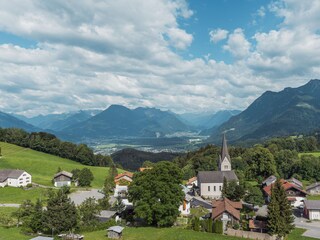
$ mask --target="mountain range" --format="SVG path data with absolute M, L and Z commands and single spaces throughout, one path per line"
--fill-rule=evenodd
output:
M 228 131 L 228 139 L 233 142 L 240 141 L 260 140 L 272 137 L 310 133 L 320 128 L 320 80 L 311 80 L 306 84 L 296 88 L 286 88 L 279 92 L 266 91 L 241 113 L 237 110 L 231 111 L 220 111 L 214 114 L 176 114 L 169 111 L 164 111 L 154 108 L 142 108 L 130 109 L 120 105 L 112 105 L 103 111 L 93 111 L 89 110 L 62 114 L 52 114 L 45 116 L 40 115 L 32 118 L 0 112 L 0 127 L 4 128 L 13 127 L 20 128 L 30 131 L 48 131 L 55 134 L 62 139 L 79 142 L 88 140 L 122 138 L 153 138 L 173 136 L 184 136 L 175 133 L 187 133 L 202 130 L 201 135 L 210 135 L 208 142 L 219 143 L 222 132 Z
M 264 93 L 258 98 L 245 110 L 239 114 L 230 118 L 229 120 L 214 130 L 210 138 L 210 141 L 216 142 L 220 141 L 221 135 L 222 132 L 230 130 L 228 133 L 228 139 L 231 141 L 247 141 L 257 139 L 264 139 L 272 137 L 309 133 L 320 129 L 320 80 L 311 80 L 306 84 L 296 88 L 286 88 L 279 92 L 268 91 Z
M 2 112 L 0 112 L 0 127 L 5 128 L 20 128 L 30 132 L 33 131 L 39 131 L 40 129 L 30 124 L 26 123 L 26 122 L 15 117 L 9 114 Z
M 110 137 L 108 138 L 119 137 L 160 137 L 177 132 L 185 132 L 190 130 L 190 128 L 179 120 L 174 114 L 168 111 L 164 111 L 154 108 L 142 108 L 130 109 L 120 105 L 111 105 L 110 107 L 93 117 L 87 120 L 71 126 L 64 129 L 62 135 L 68 139 L 80 139 L 87 138 L 96 139 Z

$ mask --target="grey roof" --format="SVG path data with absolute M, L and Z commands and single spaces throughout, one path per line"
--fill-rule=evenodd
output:
M 320 182 L 315 182 L 317 183 L 314 183 L 306 187 L 306 189 L 307 191 L 316 187 L 320 186 Z
M 198 196 L 196 196 L 192 198 L 191 202 L 191 206 L 193 207 L 197 207 L 201 206 L 205 208 L 211 212 L 212 210 L 212 205 L 211 201 L 210 203 L 206 201 L 200 197 Z
M 113 217 L 116 213 L 116 211 L 115 211 L 104 210 L 100 211 L 100 213 L 96 215 L 97 217 L 104 218 L 109 218 Z
M 4 182 L 7 178 L 19 179 L 18 178 L 26 171 L 22 170 L 6 169 L 4 170 L 0 170 L 0 182 Z
M 107 229 L 109 231 L 113 231 L 119 233 L 121 233 L 122 232 L 124 228 L 120 226 L 113 226 Z
M 62 172 L 58 172 L 58 173 L 54 175 L 54 179 L 55 178 L 61 175 L 68 176 L 66 177 L 72 178 L 73 174 L 69 172 L 65 171 L 60 171 Z
M 305 203 L 306 208 L 310 210 L 310 209 L 314 210 L 317 209 L 315 210 L 320 210 L 320 200 L 306 200 L 304 201 Z
M 266 185 L 267 185 L 267 186 L 271 184 L 275 181 L 276 181 L 277 178 L 273 175 L 270 176 L 261 183 Z
M 50 237 L 39 236 L 31 239 L 29 240 L 54 240 L 54 238 Z
M 259 207 L 256 213 L 256 216 L 267 217 L 268 215 L 268 206 L 266 205 L 262 205 L 264 206 Z
M 296 185 L 301 188 L 303 187 L 303 183 L 297 179 L 292 177 L 292 179 L 291 177 L 288 181 L 295 184 Z
M 234 171 L 232 170 L 230 171 L 200 171 L 198 174 L 198 181 L 202 183 L 223 183 L 224 177 L 229 181 L 233 180 L 238 181 L 238 179 Z

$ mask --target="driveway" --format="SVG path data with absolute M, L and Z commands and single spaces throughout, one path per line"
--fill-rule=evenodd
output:
M 95 198 L 97 200 L 102 198 L 105 196 L 101 193 L 100 193 L 98 189 L 90 189 L 92 190 L 84 191 L 79 191 L 71 193 L 69 196 L 71 199 L 75 204 L 75 205 L 79 205 L 83 202 L 88 198 Z
M 301 216 L 301 210 L 295 210 L 295 220 L 294 222 L 296 227 L 306 229 L 308 230 L 301 236 L 311 237 L 320 239 L 320 223 L 319 221 L 307 222 L 309 220 Z M 297 213 L 298 211 L 298 215 Z

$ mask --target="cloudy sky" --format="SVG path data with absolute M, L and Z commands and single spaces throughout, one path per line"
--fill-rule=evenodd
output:
M 225 109 L 244 109 L 256 98 L 266 90 L 278 91 L 286 87 L 296 87 L 320 76 L 320 0 L 214 0 L 83 0 L 57 1 L 36 0 L 0 1 L 0 111 L 20 113 L 30 116 L 40 114 L 55 113 L 85 109 L 103 109 L 112 104 L 120 104 L 130 107 L 145 106 L 171 110 L 177 112 L 191 112 L 214 111 Z

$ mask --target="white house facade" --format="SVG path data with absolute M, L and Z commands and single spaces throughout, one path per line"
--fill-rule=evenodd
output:
M 5 170 L 0 170 L 0 187 L 10 186 L 12 187 L 16 187 L 27 186 L 27 185 L 32 183 L 32 177 L 30 174 L 23 170 L 19 170 L 7 169 Z

